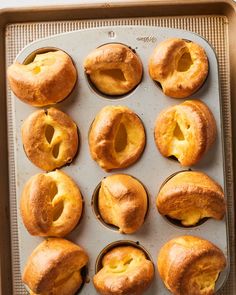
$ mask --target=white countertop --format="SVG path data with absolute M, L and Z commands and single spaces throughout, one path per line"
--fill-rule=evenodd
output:
M 41 6 L 60 5 L 80 4 L 96 3 L 104 3 L 108 4 L 117 1 L 115 0 L 68 0 L 0 0 L 0 8 L 14 8 L 28 6 L 28 7 Z M 119 2 L 127 2 L 127 0 L 119 0 Z M 236 0 L 232 0 L 235 1 L 236 3 Z M 146 0 L 142 0 L 144 1 Z
M 14 8 L 26 6 L 40 6 L 61 5 L 80 4 L 88 4 L 89 2 L 94 3 L 100 3 L 102 2 L 107 3 L 111 3 L 115 1 L 113 0 L 86 0 L 68 0 L 70 1 L 64 0 L 0 0 L 0 8 Z M 123 2 L 128 2 L 125 0 L 119 0 L 120 2 L 125 1 Z

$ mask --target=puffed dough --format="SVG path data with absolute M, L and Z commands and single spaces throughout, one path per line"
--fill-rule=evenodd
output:
M 170 38 L 160 43 L 155 49 L 149 60 L 149 73 L 152 79 L 160 83 L 163 91 L 165 95 L 175 98 L 184 98 L 190 96 L 200 88 L 204 82 L 208 74 L 208 59 L 204 49 L 196 43 L 176 38 Z
M 35 295 L 74 295 L 82 285 L 83 281 L 81 270 L 88 264 L 88 255 L 81 247 L 67 240 L 58 238 L 49 238 L 38 245 L 34 250 L 28 259 L 22 275 L 22 280 L 30 289 L 30 294 Z
M 23 189 L 20 205 L 22 218 L 25 226 L 31 235 L 57 237 L 63 237 L 73 230 L 80 220 L 83 206 L 82 196 L 78 187 L 72 179 L 65 173 L 59 170 L 48 173 L 40 173 L 30 178 Z
M 120 232 L 130 234 L 135 232 L 142 226 L 147 210 L 148 203 L 147 194 L 142 184 L 136 179 L 128 175 L 122 174 L 117 174 L 106 177 L 102 180 L 101 185 L 99 192 L 98 199 L 98 206 L 101 216 L 105 223 L 114 225 L 118 227 Z
M 47 110 L 38 110 L 31 114 L 24 122 L 22 126 L 22 140 L 27 157 L 38 167 L 46 171 L 50 171 L 70 163 L 73 159 L 78 149 L 78 135 L 77 126 L 69 116 L 60 110 L 54 108 L 50 108 Z
M 192 236 L 180 236 L 182 237 L 175 238 L 166 243 L 161 249 L 158 255 L 157 265 L 160 276 L 167 288 L 175 295 L 214 295 L 215 284 L 220 272 L 226 267 L 226 260 L 224 254 L 217 246 L 206 240 Z
M 182 166 L 190 166 L 196 164 L 214 143 L 216 136 L 216 123 L 212 113 L 205 103 L 199 100 L 189 100 L 180 104 L 168 108 L 161 112 L 156 121 L 154 134 L 156 145 L 163 156 L 168 157 L 175 156 Z
M 121 95 L 126 93 L 132 90 L 136 86 L 140 83 L 142 76 L 142 64 L 138 56 L 129 48 L 121 44 L 116 43 L 112 44 L 107 44 L 97 48 L 89 54 L 86 58 L 84 62 L 84 66 L 86 74 L 88 74 L 92 82 L 98 90 L 105 94 L 112 95 Z
M 98 292 L 103 295 L 140 295 L 144 293 L 149 287 L 153 279 L 154 275 L 154 269 L 153 265 L 151 261 L 147 259 L 143 251 L 132 246 L 119 246 L 121 247 L 116 247 L 111 250 L 103 257 L 102 262 L 102 267 L 100 271 L 95 275 L 93 279 L 94 285 Z
M 156 203 L 159 213 L 181 221 L 183 225 L 188 226 L 194 225 L 203 218 L 210 217 L 219 220 L 224 217 L 226 209 L 226 205 L 223 191 L 220 185 L 203 172 L 193 171 L 181 171 L 169 179 L 164 183 L 159 192 L 156 201 Z
M 32 62 L 24 65 L 16 62 L 9 67 L 7 73 L 8 79 L 11 89 L 18 98 L 27 103 L 34 106 L 44 106 L 54 104 L 63 100 L 70 94 L 76 82 L 77 77 L 77 73 L 72 61 L 68 54 L 60 50 L 39 54 L 37 54 Z
M 101 167 L 107 171 L 114 169 L 124 168 L 129 166 L 135 162 L 141 155 L 145 146 L 145 131 L 141 119 L 130 109 L 124 106 L 106 106 L 98 113 L 90 128 L 89 137 L 89 144 L 91 156 Z

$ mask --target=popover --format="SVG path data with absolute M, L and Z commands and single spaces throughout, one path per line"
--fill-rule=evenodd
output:
M 154 267 L 151 261 L 147 259 L 143 251 L 132 246 L 120 246 L 114 248 L 104 255 L 102 262 L 102 267 L 96 274 L 93 279 L 94 285 L 99 294 L 106 295 L 140 295 L 144 293 L 149 287 L 153 279 L 154 275 Z
M 78 223 L 80 219 L 83 207 L 83 200 L 79 189 L 75 182 L 65 173 L 59 170 L 47 173 L 40 173 L 35 175 L 29 179 L 24 188 L 22 193 L 20 205 L 22 219 L 26 228 L 31 235 L 57 237 L 63 237 L 73 230 Z
M 77 80 L 77 72 L 69 55 L 62 51 L 58 50 L 45 53 L 37 54 L 36 55 L 33 61 L 28 64 L 21 64 L 17 62 L 14 63 L 8 68 L 7 75 L 10 87 L 16 96 L 23 101 L 33 106 L 44 106 L 54 104 L 63 100 L 70 94 Z
M 142 184 L 136 179 L 131 176 L 123 174 L 117 174 L 106 177 L 102 180 L 101 185 L 98 196 L 98 204 L 99 212 L 101 216 L 105 223 L 114 225 L 118 227 L 120 232 L 123 233 L 130 234 L 135 232 L 142 226 L 147 210 L 148 205 L 148 201 L 147 194 Z
M 175 156 L 182 166 L 190 166 L 196 164 L 209 149 L 213 144 L 215 140 L 217 131 L 216 130 L 216 123 L 212 113 L 206 104 L 199 100 L 188 100 L 178 105 L 172 106 L 161 112 L 156 121 L 154 135 L 156 144 L 161 154 L 166 157 Z
M 76 154 L 78 149 L 78 133 L 77 126 L 69 116 L 63 112 L 55 108 L 50 108 L 47 110 L 38 110 L 32 113 L 24 122 L 22 126 L 22 139 L 25 152 L 28 158 L 38 167 L 46 171 L 50 171 L 65 165 L 66 164 L 71 162 Z
M 136 162 L 141 155 L 145 146 L 145 131 L 141 119 L 131 110 L 127 107 L 123 106 L 105 106 L 97 115 L 91 126 L 89 134 L 89 144 L 91 156 L 101 167 L 107 171 L 114 169 L 125 168 Z
M 206 240 L 192 236 L 182 236 L 173 239 L 166 243 L 161 249 L 158 255 L 157 265 L 160 276 L 167 288 L 175 295 L 214 295 L 215 284 L 220 272 L 226 267 L 226 259 L 222 251 L 217 246 Z
M 23 282 L 30 288 L 31 292 L 30 294 L 45 295 L 74 295 L 83 284 L 83 279 L 80 271 L 88 264 L 88 256 L 84 250 L 79 246 L 67 240 L 59 238 L 50 238 L 40 243 L 34 250 L 28 259 L 22 275 Z
M 210 217 L 219 220 L 224 217 L 226 209 L 226 204 L 223 191 L 220 185 L 207 175 L 205 173 L 196 171 L 181 171 L 169 179 L 164 184 L 161 188 L 157 196 L 156 203 L 159 213 L 174 219 L 180 220 L 183 225 L 190 226 L 197 224 L 202 218 Z
M 149 60 L 149 73 L 152 79 L 160 83 L 163 91 L 165 95 L 175 98 L 185 98 L 191 95 L 201 87 L 205 80 L 208 74 L 208 59 L 204 49 L 196 43 L 178 38 L 171 38 L 162 42 L 156 47 Z
M 91 81 L 95 86 L 98 90 L 105 94 L 110 95 L 119 95 L 126 94 L 134 88 L 140 83 L 142 76 L 142 65 L 141 61 L 135 52 L 128 47 L 124 45 L 117 43 L 111 43 L 99 47 L 92 51 L 86 58 L 84 62 L 85 73 L 88 75 Z

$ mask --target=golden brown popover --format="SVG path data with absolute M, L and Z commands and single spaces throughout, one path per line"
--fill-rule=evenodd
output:
M 89 144 L 91 156 L 101 167 L 107 171 L 114 169 L 124 168 L 129 166 L 135 162 L 141 155 L 145 146 L 145 131 L 141 119 L 131 110 L 127 107 L 123 106 L 106 106 L 98 113 L 90 128 L 89 137 Z
M 23 272 L 22 279 L 25 284 L 30 288 L 31 294 L 44 295 L 74 295 L 81 286 L 83 282 L 83 279 L 81 273 L 81 269 L 87 265 L 88 261 L 88 256 L 84 250 L 79 246 L 67 240 L 59 238 L 50 238 L 43 241 L 37 246 L 29 257 Z
M 153 279 L 154 275 L 154 267 L 151 261 L 147 259 L 143 251 L 132 246 L 120 246 L 114 248 L 104 255 L 102 262 L 102 267 L 96 274 L 93 279 L 94 285 L 99 294 L 106 295 L 140 295 L 144 293 L 149 287 Z
M 105 223 L 114 225 L 118 227 L 120 232 L 123 233 L 130 234 L 135 232 L 142 226 L 147 211 L 148 201 L 147 194 L 142 184 L 136 179 L 131 176 L 123 174 L 117 174 L 106 177 L 102 180 L 101 185 L 99 192 L 98 199 L 98 204 L 99 212 L 101 216 Z
M 212 113 L 205 103 L 199 100 L 188 100 L 178 105 L 172 106 L 162 111 L 159 115 L 156 121 L 154 134 L 156 145 L 163 156 L 168 157 L 175 156 L 182 166 L 190 166 L 196 164 L 209 149 L 213 144 L 215 140 L 217 131 L 216 128 L 216 123 Z
M 142 76 L 142 64 L 137 54 L 133 52 L 130 48 L 124 45 L 117 43 L 111 43 L 99 47 L 92 51 L 86 58 L 84 62 L 85 73 L 88 74 L 91 81 L 95 86 L 98 90 L 105 94 L 112 95 L 120 95 L 125 94 L 130 91 L 136 86 L 140 83 Z
M 160 43 L 155 49 L 149 61 L 149 73 L 152 79 L 160 83 L 163 91 L 165 95 L 175 98 L 184 98 L 190 96 L 200 88 L 204 82 L 208 74 L 208 58 L 203 48 L 199 45 L 193 42 L 177 38 L 170 38 Z
M 22 126 L 22 140 L 27 157 L 38 167 L 46 171 L 50 171 L 60 167 L 72 161 L 78 149 L 78 133 L 77 126 L 69 116 L 63 112 L 55 108 L 50 108 L 47 110 L 39 110 L 32 113 L 24 122 Z
M 32 62 L 24 65 L 17 62 L 13 63 L 8 69 L 7 73 L 8 79 L 11 89 L 18 98 L 27 103 L 34 106 L 44 106 L 54 104 L 66 98 L 72 90 L 76 82 L 77 77 L 77 73 L 72 61 L 68 54 L 60 50 L 37 54 Z
M 180 236 L 169 241 L 162 247 L 158 255 L 157 265 L 160 276 L 167 288 L 175 295 L 214 295 L 215 284 L 220 272 L 226 267 L 226 260 L 224 254 L 217 246 L 206 240 L 192 236 Z
M 183 171 L 176 174 L 165 182 L 158 194 L 156 201 L 157 208 L 160 214 L 168 216 L 174 219 L 180 220 L 183 225 L 188 226 L 192 226 L 199 222 L 202 218 L 211 217 L 219 220 L 223 218 L 226 210 L 226 205 L 223 191 L 220 185 L 218 184 L 211 178 L 203 172 L 191 171 Z
M 65 173 L 59 170 L 47 173 L 40 173 L 35 175 L 29 179 L 24 188 L 22 193 L 20 205 L 22 218 L 25 226 L 31 235 L 42 236 L 48 236 L 63 237 L 73 230 L 78 223 L 80 219 L 83 207 L 82 197 L 79 189 L 75 182 Z

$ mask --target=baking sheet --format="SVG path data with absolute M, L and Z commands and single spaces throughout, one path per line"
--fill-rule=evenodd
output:
M 95 260 L 100 251 L 111 242 L 122 239 L 128 239 L 140 242 L 150 253 L 156 265 L 156 255 L 162 245 L 172 237 L 185 234 L 193 234 L 210 240 L 221 248 L 227 257 L 228 256 L 226 223 L 221 221 L 209 220 L 205 223 L 195 228 L 190 229 L 178 228 L 170 224 L 156 212 L 155 197 L 162 182 L 171 174 L 182 169 L 178 163 L 162 157 L 154 144 L 153 131 L 156 117 L 163 108 L 182 102 L 184 100 L 172 99 L 164 96 L 159 88 L 149 77 L 147 69 L 148 58 L 157 44 L 168 37 L 178 37 L 195 41 L 204 47 L 209 58 L 210 72 L 205 84 L 192 98 L 200 98 L 207 103 L 213 112 L 217 122 L 218 138 L 212 150 L 194 168 L 205 172 L 225 187 L 222 142 L 221 143 L 222 134 L 220 112 L 221 108 L 220 101 L 217 60 L 213 50 L 207 42 L 200 37 L 190 32 L 151 27 L 128 27 L 124 28 L 118 27 L 111 27 L 87 30 L 64 34 L 39 41 L 28 46 L 20 54 L 17 59 L 22 62 L 30 53 L 38 48 L 47 47 L 57 47 L 67 52 L 72 58 L 75 63 L 79 73 L 79 81 L 70 97 L 56 106 L 70 115 L 76 122 L 80 131 L 81 141 L 79 155 L 70 166 L 62 168 L 78 183 L 85 200 L 85 210 L 83 218 L 78 227 L 69 235 L 70 239 L 81 245 L 87 250 L 90 257 L 89 270 L 90 277 L 94 275 Z M 90 124 L 97 113 L 102 107 L 109 104 L 129 106 L 140 116 L 146 129 L 147 137 L 147 144 L 142 158 L 134 165 L 118 172 L 134 175 L 147 187 L 150 197 L 150 207 L 148 216 L 142 228 L 136 234 L 128 235 L 122 235 L 106 228 L 95 218 L 90 205 L 93 191 L 102 178 L 107 175 L 90 157 L 87 139 L 87 135 Z M 99 46 L 111 42 L 118 42 L 126 44 L 136 50 L 143 63 L 144 71 L 142 83 L 131 93 L 120 99 L 107 99 L 92 90 L 83 71 L 83 60 L 90 51 Z M 20 127 L 22 122 L 35 108 L 28 106 L 15 98 L 13 103 L 15 130 L 15 141 L 17 197 L 18 202 L 24 184 L 29 177 L 40 171 L 29 161 L 24 153 L 20 136 Z M 42 239 L 30 236 L 26 231 L 20 219 L 18 220 L 19 232 L 20 263 L 22 268 L 28 256 Z M 158 275 L 147 294 L 168 294 Z M 91 281 L 83 287 L 82 294 L 96 294 Z M 218 281 L 218 289 L 227 276 L 227 268 Z

